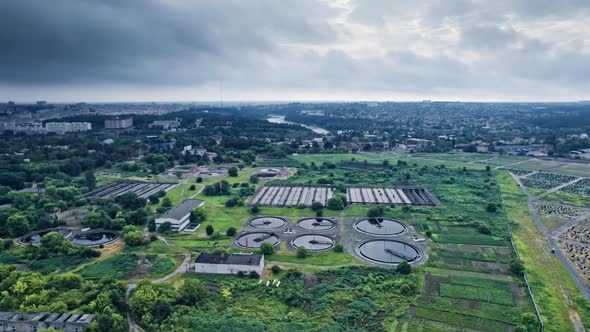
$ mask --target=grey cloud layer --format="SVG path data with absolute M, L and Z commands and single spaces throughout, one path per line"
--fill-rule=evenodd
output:
M 590 2 L 585 0 L 554 1 L 550 0 L 463 0 L 438 2 L 391 0 L 352 0 L 335 3 L 322 0 L 221 0 L 209 1 L 151 0 L 101 1 L 79 0 L 5 0 L 0 3 L 0 86 L 27 87 L 59 86 L 66 90 L 70 87 L 114 84 L 118 86 L 161 88 L 204 85 L 223 79 L 236 89 L 266 91 L 271 99 L 289 99 L 288 90 L 335 91 L 340 95 L 369 93 L 395 97 L 396 93 L 420 97 L 439 96 L 480 96 L 493 99 L 582 98 L 590 88 L 590 31 L 587 27 L 590 10 Z

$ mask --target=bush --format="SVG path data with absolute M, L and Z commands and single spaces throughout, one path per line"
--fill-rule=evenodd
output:
M 230 167 L 228 170 L 228 175 L 231 177 L 237 177 L 238 175 L 238 169 L 235 167 Z
M 214 233 L 214 227 L 210 224 L 209 223 L 206 227 L 206 233 L 209 237 L 210 236 Z
M 258 176 L 254 175 L 252 175 L 249 180 L 251 182 L 249 183 L 256 184 L 260 181 L 259 180 Z
M 367 215 L 368 217 L 373 218 L 383 217 L 384 213 L 384 211 L 383 207 L 379 206 L 374 206 L 368 209 Z
M 228 199 L 225 204 L 226 207 L 234 207 L 239 205 L 240 203 L 240 202 L 239 198 L 234 196 Z
M 201 177 L 197 177 L 196 179 L 196 183 L 202 183 L 203 182 L 203 178 Z
M 260 249 L 262 254 L 267 255 L 271 255 L 273 254 L 275 249 L 273 245 L 271 243 L 265 242 L 263 244 L 262 242 Z
M 311 206 L 311 209 L 314 211 L 321 210 L 323 208 L 323 204 L 320 202 L 313 202 Z
M 132 230 L 134 231 L 129 231 L 124 233 L 123 238 L 124 242 L 129 246 L 138 246 L 143 244 L 143 240 L 141 232 L 140 232 L 136 230 Z
M 165 208 L 173 207 L 172 206 L 172 202 L 170 198 L 168 197 L 164 197 L 162 201 L 162 205 L 161 206 Z
M 329 199 L 327 203 L 327 208 L 331 210 L 343 210 L 345 206 L 344 205 L 343 200 L 338 197 L 333 197 Z
M 297 257 L 302 259 L 308 257 L 309 254 L 308 251 L 305 247 L 299 247 L 297 251 Z
M 411 273 L 412 268 L 410 264 L 408 262 L 404 261 L 403 261 L 399 263 L 396 269 L 397 272 L 401 274 L 407 275 Z
M 14 245 L 13 241 L 9 239 L 5 239 L 5 241 L 4 239 L 2 245 L 5 250 L 10 248 Z
M 344 248 L 343 249 L 343 244 L 340 242 L 335 245 L 334 250 L 336 252 L 343 252 Z
M 273 274 L 277 274 L 281 272 L 281 270 L 280 266 L 276 265 L 273 265 L 271 269 L 271 270 Z
M 256 214 L 260 212 L 260 207 L 259 207 L 256 205 L 255 205 L 250 208 L 252 209 L 250 209 L 252 214 Z
M 521 276 L 524 275 L 525 271 L 524 262 L 523 264 L 522 260 L 515 258 L 517 259 L 514 259 L 510 260 L 509 264 L 510 268 L 510 271 L 513 272 L 513 273 Z
M 191 191 L 192 191 L 196 190 L 196 186 L 194 184 L 190 186 L 189 189 Z
M 172 226 L 170 222 L 164 222 L 157 228 L 158 232 L 163 233 L 171 231 L 171 228 Z
M 426 236 L 430 238 L 432 237 L 432 231 L 428 230 L 427 232 L 426 230 Z
M 255 271 L 251 271 L 249 274 L 249 276 L 252 280 L 253 279 L 259 278 L 259 274 Z
M 491 213 L 493 213 L 497 212 L 497 204 L 493 203 L 489 203 L 487 206 L 486 210 Z
M 231 227 L 227 229 L 226 234 L 229 237 L 231 237 L 235 235 L 237 231 L 236 229 L 237 228 Z

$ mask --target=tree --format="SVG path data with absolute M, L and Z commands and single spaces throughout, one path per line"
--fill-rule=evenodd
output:
M 316 202 L 318 201 L 311 203 L 311 209 L 314 211 L 321 210 L 323 208 L 323 204 L 320 202 Z
M 209 223 L 206 227 L 206 233 L 209 237 L 210 236 L 214 233 L 214 227 L 210 224 Z
M 231 177 L 237 177 L 238 175 L 238 169 L 235 167 L 230 167 L 228 170 L 228 175 Z
M 282 269 L 277 265 L 273 265 L 271 268 L 271 270 L 273 274 L 277 274 L 281 272 Z
M 272 244 L 267 242 L 263 242 L 260 247 L 261 253 L 265 255 L 271 255 L 273 254 L 275 249 L 273 245 Z
M 491 213 L 496 213 L 497 211 L 497 204 L 493 203 L 489 203 L 486 208 L 487 211 Z
M 509 263 L 509 268 L 512 273 L 519 275 L 524 275 L 525 271 L 525 269 L 523 261 L 517 258 L 513 259 L 511 259 Z
M 374 206 L 368 209 L 367 216 L 370 218 L 376 218 L 383 217 L 384 213 L 384 211 L 383 207 L 379 206 Z
M 99 332 L 122 332 L 127 331 L 128 328 L 126 320 L 118 313 L 113 310 L 110 306 L 106 306 L 102 313 L 98 314 L 96 318 L 97 330 Z
M 297 257 L 301 259 L 306 258 L 308 256 L 308 252 L 307 248 L 306 248 L 302 246 L 297 249 Z
M 191 191 L 192 191 L 196 190 L 196 186 L 194 184 L 190 186 L 189 189 Z
M 169 222 L 165 222 L 161 224 L 160 225 L 157 230 L 161 233 L 165 233 L 171 231 L 172 227 L 172 224 Z
M 31 230 L 31 226 L 28 219 L 26 215 L 20 212 L 19 212 L 7 218 L 6 225 L 6 231 L 11 237 L 21 236 L 27 233 Z
M 259 180 L 258 176 L 254 175 L 253 175 L 251 176 L 250 177 L 249 182 L 253 184 L 257 184 L 259 181 Z
M 177 302 L 181 304 L 189 305 L 193 305 L 205 298 L 207 293 L 206 288 L 203 282 L 199 280 L 193 279 L 185 279 L 185 281 L 178 291 Z
M 334 250 L 336 252 L 343 252 L 344 248 L 342 243 L 340 242 L 335 245 Z
M 250 210 L 251 210 L 252 215 L 253 214 L 257 214 L 260 213 L 260 207 L 256 205 L 253 205 Z
M 189 219 L 191 223 L 199 224 L 206 220 L 207 216 L 204 208 L 195 208 L 197 209 L 193 209 L 190 214 Z
M 203 178 L 199 176 L 199 177 L 196 178 L 196 183 L 202 183 L 203 182 Z
M 154 194 L 155 195 L 150 195 L 148 198 L 149 202 L 152 204 L 157 204 L 161 201 L 160 200 L 158 196 Z
M 240 203 L 240 201 L 238 197 L 233 196 L 228 199 L 225 204 L 226 207 L 234 207 L 239 205 Z
M 316 217 L 322 217 L 323 215 L 323 209 L 319 209 L 315 211 Z
M 396 271 L 401 274 L 407 275 L 411 273 L 412 269 L 411 265 L 407 262 L 405 261 L 401 261 L 396 268 Z
M 96 178 L 94 173 L 92 170 L 85 172 L 85 185 L 88 189 L 90 191 L 95 189 L 96 187 Z
M 231 227 L 227 229 L 226 234 L 229 237 L 233 237 L 236 233 L 237 232 L 236 228 L 232 227 Z
M 329 199 L 327 203 L 327 208 L 331 210 L 343 210 L 344 208 L 344 204 L 340 198 L 338 197 L 333 197 Z
M 124 232 L 123 238 L 124 242 L 129 246 L 138 246 L 143 244 L 143 240 L 141 232 L 136 230 L 132 230 L 134 231 L 129 231 L 125 233 Z
M 172 206 L 172 202 L 170 198 L 168 197 L 164 197 L 162 201 L 162 205 L 160 206 L 167 208 L 173 207 Z
M 62 248 L 64 239 L 64 236 L 57 232 L 49 232 L 41 238 L 41 247 L 46 249 L 50 252 L 55 253 L 59 252 Z

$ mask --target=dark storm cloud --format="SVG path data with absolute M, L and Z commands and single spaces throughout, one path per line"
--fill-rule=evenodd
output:
M 74 99 L 102 98 L 100 94 L 125 100 L 128 89 L 136 99 L 169 98 L 192 98 L 192 93 L 171 93 L 164 95 L 164 91 L 217 91 L 219 79 L 238 96 L 262 99 L 291 99 L 293 90 L 306 99 L 306 92 L 327 99 L 366 94 L 384 99 L 402 95 L 420 99 L 470 96 L 497 99 L 543 99 L 584 98 L 590 89 L 590 0 L 466 0 L 432 1 L 382 0 L 102 0 L 0 0 L 0 98 L 8 99 L 20 91 L 53 91 L 62 98 Z M 99 91 L 87 94 L 68 96 L 71 91 Z
M 0 2 L 0 46 L 0 81 L 17 83 L 85 82 L 106 81 L 144 83 L 191 83 L 231 74 L 235 67 L 255 64 L 259 58 L 276 51 L 276 43 L 284 41 L 292 42 L 320 43 L 332 38 L 330 27 L 319 17 L 330 8 L 313 1 L 239 1 L 147 1 L 143 0 L 105 1 L 63 0 L 48 1 L 26 0 L 7 0 Z

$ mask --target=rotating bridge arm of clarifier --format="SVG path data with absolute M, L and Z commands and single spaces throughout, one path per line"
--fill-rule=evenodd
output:
M 388 249 L 384 249 L 385 252 L 391 255 L 399 257 L 404 259 L 409 262 L 409 261 L 413 261 L 415 258 L 416 257 L 411 257 L 397 251 L 387 248 Z

